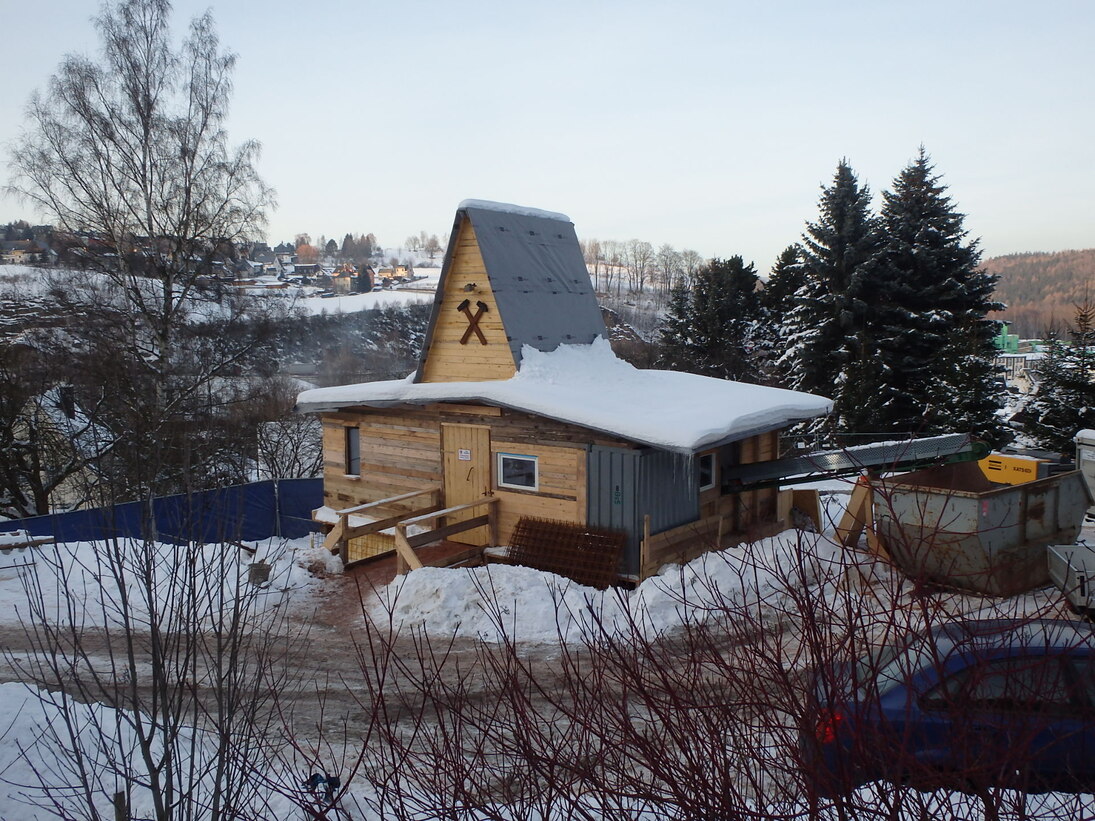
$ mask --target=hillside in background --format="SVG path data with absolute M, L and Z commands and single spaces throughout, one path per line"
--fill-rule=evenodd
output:
M 999 276 L 995 297 L 1010 307 L 998 317 L 1012 322 L 1012 332 L 1025 337 L 1041 336 L 1049 329 L 1061 329 L 1073 319 L 1076 304 L 1083 302 L 1088 295 L 1095 300 L 1095 248 L 1048 253 L 1042 252 L 1015 254 L 985 259 L 985 269 Z

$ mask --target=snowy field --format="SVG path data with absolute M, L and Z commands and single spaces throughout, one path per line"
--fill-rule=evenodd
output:
M 381 307 L 406 305 L 433 301 L 440 276 L 441 268 L 425 268 L 417 273 L 423 278 L 385 290 L 338 296 L 320 297 L 320 289 L 311 287 L 271 288 L 246 288 L 240 292 L 266 299 L 282 300 L 292 307 L 303 311 L 310 315 L 355 313 Z M 108 285 L 108 280 L 100 274 L 75 272 L 58 269 L 45 269 L 22 265 L 0 265 L 0 298 L 24 300 L 47 299 L 51 289 L 57 283 L 71 282 L 76 274 L 91 284 Z M 193 306 L 194 315 L 217 319 L 222 312 L 212 305 L 201 303 Z M 155 287 L 150 279 L 148 288 Z
M 416 270 L 416 275 L 424 278 L 386 290 L 329 297 L 321 297 L 313 294 L 297 298 L 293 305 L 301 308 L 311 315 L 353 313 L 383 307 L 424 303 L 432 303 L 439 281 L 441 268 Z

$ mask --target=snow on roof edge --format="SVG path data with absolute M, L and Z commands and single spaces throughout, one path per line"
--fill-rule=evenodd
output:
M 616 358 L 607 340 L 599 338 L 591 345 L 561 345 L 556 351 L 544 353 L 526 346 L 519 373 L 510 379 L 481 382 L 414 383 L 409 379 L 309 390 L 298 396 L 297 412 L 332 412 L 351 406 L 382 407 L 431 404 L 441 402 L 477 402 L 543 416 L 660 449 L 684 453 L 691 453 L 832 412 L 832 400 L 799 392 L 733 382 L 678 372 L 639 369 Z
M 572 221 L 566 214 L 507 203 L 475 199 L 465 199 L 458 205 L 458 210 L 469 208 L 496 211 L 532 217 L 561 221 L 571 223 Z

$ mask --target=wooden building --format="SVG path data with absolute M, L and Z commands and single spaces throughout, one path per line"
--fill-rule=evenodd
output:
M 564 215 L 479 201 L 466 201 L 458 208 L 418 369 L 408 379 L 310 390 L 299 395 L 298 411 L 320 413 L 323 423 L 325 505 L 314 516 L 332 526 L 326 543 L 351 561 L 394 549 L 408 568 L 424 563 L 419 548 L 441 539 L 468 545 L 461 558 L 476 558 L 486 545 L 507 545 L 523 516 L 625 533 L 618 575 L 633 582 L 655 573 L 662 564 L 787 526 L 788 498 L 775 489 L 740 493 L 719 478 L 728 466 L 778 458 L 778 432 L 791 424 L 827 413 L 832 404 L 822 397 L 676 372 L 637 369 L 613 356 L 573 226 Z

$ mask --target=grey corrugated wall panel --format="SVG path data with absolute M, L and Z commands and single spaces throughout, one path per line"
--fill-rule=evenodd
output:
M 695 470 L 692 458 L 669 452 L 651 449 L 634 449 L 594 446 L 590 449 L 588 461 L 588 521 L 590 525 L 625 531 L 629 536 L 621 566 L 621 574 L 637 576 L 640 570 L 640 554 L 644 515 L 650 515 L 652 534 L 697 519 L 699 512 Z
M 642 531 L 636 508 L 639 467 L 639 451 L 633 449 L 593 446 L 588 454 L 588 525 L 625 531 L 629 537 L 621 562 L 621 573 L 625 575 L 637 575 L 639 566 L 639 550 Z
M 516 362 L 521 362 L 521 348 L 525 343 L 541 351 L 552 351 L 560 344 L 589 344 L 599 335 L 608 336 L 573 224 L 565 221 L 507 211 L 467 207 L 465 211 L 472 223 L 494 295 Z
M 699 499 L 696 469 L 694 457 L 661 450 L 644 450 L 640 462 L 638 513 L 640 518 L 644 515 L 651 515 L 651 533 L 655 534 L 679 525 L 694 521 L 699 518 Z

